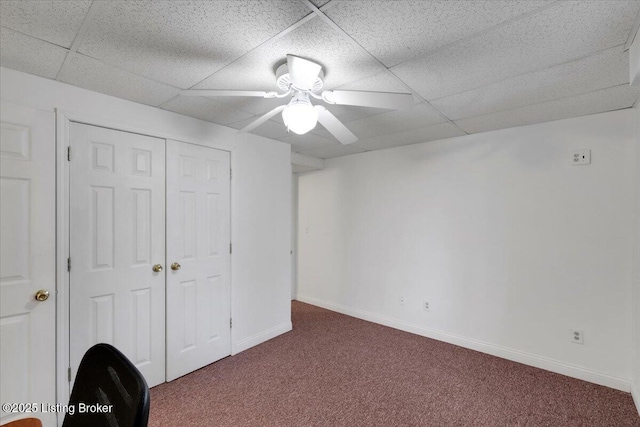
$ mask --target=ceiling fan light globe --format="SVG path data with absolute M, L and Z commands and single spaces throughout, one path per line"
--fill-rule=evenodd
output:
M 283 110 L 283 120 L 288 129 L 297 134 L 301 135 L 306 133 L 313 129 L 316 125 L 318 120 L 318 113 L 310 103 L 292 103 Z

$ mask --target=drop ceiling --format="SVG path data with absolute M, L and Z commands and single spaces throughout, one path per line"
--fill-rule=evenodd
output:
M 325 67 L 325 89 L 362 90 L 412 93 L 416 104 L 406 112 L 331 105 L 327 106 L 360 140 L 346 147 L 339 143 L 319 125 L 305 136 L 286 132 L 280 114 L 252 132 L 288 143 L 293 151 L 323 159 L 433 140 L 632 107 L 639 99 L 640 89 L 629 86 L 628 47 L 639 23 L 640 1 L 552 1 L 544 0 L 458 1 L 326 1 L 318 0 L 256 1 L 16 1 L 0 1 L 0 65 L 238 129 L 283 102 L 277 99 L 180 97 L 180 89 L 205 89 L 276 90 L 274 70 L 289 53 L 311 58 Z

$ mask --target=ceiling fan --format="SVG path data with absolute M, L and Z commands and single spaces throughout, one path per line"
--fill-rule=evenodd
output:
M 282 64 L 276 71 L 276 81 L 279 88 L 284 93 L 256 91 L 226 90 L 209 90 L 197 89 L 181 91 L 181 95 L 214 97 L 219 96 L 238 96 L 272 98 L 284 98 L 291 95 L 290 101 L 271 110 L 239 131 L 248 132 L 259 126 L 282 111 L 284 122 L 288 129 L 297 134 L 309 133 L 319 121 L 341 144 L 349 144 L 359 140 L 344 124 L 322 105 L 311 105 L 311 98 L 317 99 L 329 104 L 359 106 L 390 109 L 401 109 L 410 108 L 413 104 L 413 98 L 411 94 L 399 93 L 331 90 L 318 93 L 323 86 L 323 79 L 324 75 L 321 65 L 307 59 L 288 54 L 286 63 Z

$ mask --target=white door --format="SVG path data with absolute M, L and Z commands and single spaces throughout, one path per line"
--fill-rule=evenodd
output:
M 205 147 L 168 140 L 167 145 L 167 375 L 167 381 L 172 380 L 229 355 L 231 346 L 230 339 L 230 153 Z
M 110 343 L 122 351 L 142 372 L 150 387 L 165 381 L 165 271 L 154 271 L 154 265 L 163 266 L 165 257 L 165 140 L 103 128 L 73 123 L 70 129 L 71 158 L 70 165 L 70 360 L 73 379 L 82 357 L 88 348 L 97 343 Z
M 56 403 L 55 390 L 55 206 L 55 123 L 53 113 L 36 110 L 3 103 L 0 107 L 0 287 L 0 395 L 2 403 Z M 2 411 L 0 413 L 0 423 L 30 415 Z M 37 413 L 47 427 L 55 425 L 55 414 Z M 39 290 L 48 291 L 48 299 L 38 302 L 34 296 Z

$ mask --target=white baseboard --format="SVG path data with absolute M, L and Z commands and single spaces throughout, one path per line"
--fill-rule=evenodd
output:
M 631 385 L 630 381 L 594 371 L 556 360 L 504 347 L 481 341 L 464 337 L 438 330 L 378 315 L 373 313 L 310 297 L 298 295 L 297 300 L 354 317 L 415 334 L 460 346 L 531 366 L 601 385 L 627 392 L 631 391 Z M 636 405 L 640 402 L 636 393 Z
M 633 398 L 633 400 L 635 404 L 639 414 L 640 416 L 640 391 L 639 387 L 640 385 L 635 383 L 636 382 L 632 382 L 631 385 L 631 394 Z
M 292 330 L 292 325 L 291 321 L 289 321 L 259 333 L 251 337 L 233 343 L 232 348 L 232 355 L 234 355 L 274 338 L 282 334 Z

